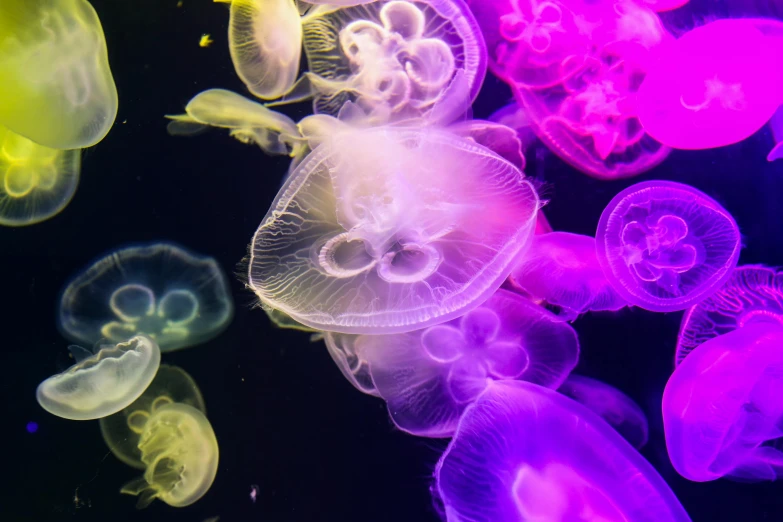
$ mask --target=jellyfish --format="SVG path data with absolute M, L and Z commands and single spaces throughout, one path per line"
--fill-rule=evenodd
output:
M 652 9 L 657 12 L 664 12 L 676 9 L 686 5 L 690 0 L 641 0 L 640 4 L 641 3 Z
M 46 411 L 63 418 L 75 420 L 90 420 L 109 416 L 123 409 L 135 401 L 146 389 L 153 380 L 160 364 L 160 350 L 153 340 L 143 335 L 139 335 L 125 342 L 101 346 L 98 352 L 94 354 L 78 347 L 71 347 L 77 362 L 66 371 L 48 378 L 39 385 L 36 394 L 38 402 Z
M 195 503 L 209 490 L 216 476 L 219 457 L 218 444 L 212 427 L 202 412 L 186 404 L 160 401 L 143 421 L 138 426 L 141 431 L 138 444 L 142 461 L 146 467 L 144 475 L 124 485 L 120 491 L 124 494 L 140 496 L 136 508 L 143 509 L 157 498 L 174 507 L 184 507 Z
M 739 228 L 730 214 L 714 200 L 696 189 L 687 185 L 668 181 L 649 181 L 636 184 L 624 190 L 612 199 L 602 213 L 596 232 L 596 251 L 599 263 L 613 287 L 628 303 L 650 311 L 663 312 L 683 310 L 714 292 L 726 281 L 737 264 L 741 245 Z
M 535 236 L 528 251 L 522 256 L 510 275 L 510 281 L 514 287 L 533 297 L 562 308 L 567 315 L 577 316 L 588 311 L 616 311 L 628 305 L 614 289 L 603 272 L 596 256 L 595 239 L 591 237 L 563 232 L 552 232 Z
M 769 153 L 767 157 L 768 162 L 774 161 L 783 157 L 783 108 L 779 107 L 770 120 L 769 124 L 775 143 L 775 145 Z
M 299 69 L 302 44 L 302 26 L 296 3 L 290 0 L 215 0 L 221 2 L 230 3 L 230 16 L 228 37 L 230 54 L 237 74 L 252 94 L 263 99 L 273 99 L 283 95 L 294 85 Z
M 233 305 L 225 276 L 214 259 L 197 255 L 170 243 L 153 243 L 116 250 L 100 259 L 79 275 L 64 289 L 59 306 L 59 325 L 65 336 L 77 342 L 94 343 L 103 337 L 116 343 L 142 333 L 155 340 L 163 353 L 205 342 L 219 334 L 229 323 L 233 314 Z
M 3 0 L 0 10 L 0 75 L 3 79 L 0 89 L 0 125 L 42 146 L 57 149 L 78 149 L 92 146 L 103 139 L 114 123 L 118 106 L 117 92 L 109 66 L 105 40 L 100 21 L 93 7 L 85 0 L 62 0 L 53 3 L 40 0 Z
M 485 48 L 470 11 L 459 2 L 452 0 L 425 0 L 416 2 L 399 0 L 380 0 L 360 5 L 316 5 L 302 17 L 304 49 L 310 69 L 283 99 L 283 104 L 314 97 L 314 112 L 335 115 L 346 101 L 353 100 L 381 123 L 428 116 L 435 103 L 454 96 L 451 87 L 458 73 L 463 73 L 468 87 L 467 102 L 463 101 L 460 89 L 452 103 L 469 105 L 477 95 L 486 72 Z
M 436 466 L 433 493 L 443 506 L 446 522 L 593 521 L 686 522 L 690 519 L 669 487 L 650 464 L 602 419 L 580 404 L 550 389 L 525 381 L 493 381 L 465 412 L 449 445 Z
M 578 361 L 579 345 L 576 333 L 569 324 L 517 294 L 501 289 L 479 307 L 454 320 L 417 331 L 401 334 L 353 336 L 353 346 L 369 364 L 369 373 L 379 396 L 387 402 L 390 417 L 398 428 L 414 435 L 439 438 L 452 436 L 462 413 L 493 380 L 518 379 L 553 388 L 561 385 Z
M 750 265 L 735 268 L 726 282 L 717 292 L 691 306 L 683 316 L 679 333 L 674 365 L 679 365 L 687 355 L 704 342 L 750 324 L 761 323 L 771 323 L 783 326 L 783 272 L 772 268 Z
M 457 135 L 470 139 L 491 150 L 517 167 L 521 170 L 525 169 L 526 164 L 523 145 L 515 129 L 502 124 L 483 120 L 470 119 L 462 122 L 455 123 L 448 126 L 448 130 Z
M 311 333 L 316 333 L 319 331 L 308 327 L 296 321 L 288 315 L 281 311 L 272 308 L 262 307 L 270 321 L 275 327 L 283 329 L 291 329 Z
M 80 171 L 81 150 L 57 150 L 42 146 L 0 125 L 0 225 L 11 226 L 22 226 L 34 224 L 53 217 L 65 208 L 72 198 L 77 188 Z
M 344 377 L 358 390 L 371 396 L 380 397 L 371 375 L 368 361 L 364 351 L 367 344 L 367 336 L 363 336 L 330 332 L 325 332 L 324 339 L 328 352 Z
M 133 402 L 114 414 L 100 419 L 99 424 L 104 441 L 115 456 L 122 462 L 137 469 L 145 469 L 146 465 L 142 460 L 142 454 L 139 447 L 140 436 L 143 431 L 142 427 L 151 412 L 161 405 L 173 403 L 184 404 L 206 414 L 205 404 L 201 392 L 192 377 L 179 367 L 161 364 L 153 379 L 139 397 Z
M 520 141 L 523 153 L 536 141 L 529 114 L 514 101 L 491 114 L 487 120 L 506 126 L 515 130 Z
M 704 149 L 725 146 L 744 140 L 756 132 L 773 116 L 781 102 L 783 80 L 773 44 L 749 21 L 738 19 L 726 19 L 712 22 L 690 31 L 674 42 L 662 47 L 638 91 L 638 114 L 645 131 L 657 140 L 670 147 L 681 149 Z
M 783 326 L 765 322 L 751 324 L 708 340 L 693 350 L 676 368 L 665 387 L 662 406 L 667 449 L 674 468 L 684 477 L 692 481 L 701 482 L 727 477 L 745 481 L 775 480 L 783 475 L 783 455 L 781 423 L 783 416 Z
M 580 403 L 601 417 L 635 448 L 640 449 L 648 442 L 648 421 L 640 407 L 630 398 L 619 390 L 603 382 L 582 375 L 571 374 L 558 389 L 559 392 Z
M 513 259 L 528 245 L 540 203 L 534 188 L 517 168 L 482 146 L 436 128 L 388 127 L 341 131 L 316 148 L 287 179 L 254 236 L 250 248 L 248 282 L 263 304 L 289 314 L 294 320 L 318 330 L 360 334 L 405 333 L 458 317 L 490 296 L 508 276 Z

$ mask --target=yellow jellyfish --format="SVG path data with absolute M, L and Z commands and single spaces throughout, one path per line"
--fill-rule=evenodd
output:
M 8 226 L 21 226 L 34 224 L 50 218 L 57 214 L 69 203 L 75 192 L 78 183 L 80 168 L 80 150 L 57 150 L 39 145 L 20 135 L 0 125 L 0 224 Z M 0 93 L 0 105 L 3 97 Z
M 109 66 L 105 39 L 99 18 L 87 0 L 1 0 L 0 6 L 0 124 L 38 144 L 57 149 L 75 149 L 89 147 L 99 142 L 107 134 L 115 119 L 118 105 L 117 92 Z
M 137 428 L 141 430 L 138 445 L 146 469 L 144 475 L 122 486 L 121 493 L 140 496 L 136 508 L 145 508 L 156 498 L 174 507 L 185 507 L 199 500 L 210 488 L 216 476 L 219 457 L 218 445 L 213 429 L 204 414 L 189 405 L 178 403 L 168 403 L 164 400 L 158 400 L 152 412 Z

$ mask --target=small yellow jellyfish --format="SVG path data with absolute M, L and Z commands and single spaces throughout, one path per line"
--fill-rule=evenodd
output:
M 72 199 L 78 184 L 80 169 L 80 150 L 57 150 L 39 145 L 20 135 L 0 125 L 0 224 L 7 226 L 21 226 L 34 224 L 50 218 L 59 213 Z
M 206 417 L 198 410 L 185 404 L 160 401 L 155 404 L 155 408 L 143 421 L 133 427 L 141 431 L 138 445 L 146 469 L 144 475 L 122 486 L 121 493 L 140 496 L 136 508 L 143 509 L 157 498 L 174 507 L 185 507 L 199 500 L 210 488 L 216 476 L 219 457 L 218 445 L 213 429 Z
M 213 42 L 214 44 L 214 40 L 212 40 L 211 35 L 207 33 L 201 35 L 201 37 L 199 42 L 199 46 L 203 48 L 209 47 Z
M 57 149 L 75 149 L 89 147 L 101 141 L 114 123 L 118 107 L 117 92 L 109 66 L 105 39 L 99 18 L 87 0 L 1 0 L 0 10 L 0 124 L 38 144 Z

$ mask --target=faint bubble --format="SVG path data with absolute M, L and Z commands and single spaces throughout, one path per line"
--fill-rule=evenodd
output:
M 38 425 L 35 421 L 31 421 L 26 424 L 26 430 L 30 433 L 36 433 L 38 430 Z

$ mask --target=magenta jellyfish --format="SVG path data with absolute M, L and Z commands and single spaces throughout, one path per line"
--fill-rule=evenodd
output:
M 774 480 L 783 474 L 782 428 L 783 414 L 783 326 L 771 323 L 751 324 L 707 341 L 699 346 L 677 366 L 666 386 L 663 397 L 663 417 L 667 448 L 673 466 L 684 478 L 699 482 L 714 480 L 724 476 L 744 481 Z
M 783 77 L 772 41 L 759 31 L 750 20 L 733 19 L 715 21 L 690 31 L 674 42 L 663 46 L 638 91 L 638 114 L 645 131 L 659 141 L 673 148 L 686 149 L 704 149 L 725 146 L 744 140 L 756 132 L 771 118 L 782 101 Z
M 431 128 L 386 127 L 347 130 L 330 135 L 290 174 L 254 236 L 250 249 L 248 282 L 263 304 L 291 316 L 294 320 L 317 330 L 347 333 L 383 334 L 413 331 L 458 317 L 491 296 L 508 276 L 513 261 L 529 244 L 540 203 L 534 188 L 519 169 L 487 149 L 448 132 Z
M 771 268 L 760 266 L 742 266 L 734 269 L 730 277 L 720 289 L 705 299 L 700 301 L 686 311 L 682 319 L 676 351 L 675 364 L 679 365 L 687 355 L 704 342 L 750 324 L 766 322 L 783 325 L 783 273 Z
M 661 312 L 683 310 L 716 291 L 730 275 L 733 268 L 737 265 L 741 244 L 739 228 L 730 214 L 714 200 L 691 186 L 673 182 L 656 180 L 636 184 L 624 190 L 612 199 L 601 215 L 596 232 L 596 250 L 599 262 L 611 284 L 628 303 L 650 311 Z
M 580 404 L 552 390 L 525 381 L 494 381 L 465 412 L 460 421 L 455 435 L 436 467 L 434 493 L 443 505 L 446 522 L 592 521 L 685 522 L 690 519 L 671 490 L 651 465 L 602 419 Z
M 648 7 L 657 12 L 663 12 L 673 10 L 681 7 L 688 4 L 689 0 L 640 0 L 640 3 Z
M 582 404 L 605 420 L 610 425 L 627 441 L 638 450 L 648 442 L 648 422 L 646 416 L 636 402 L 619 390 L 603 382 L 588 377 L 571 374 L 557 391 Z
M 498 290 L 489 300 L 456 320 L 404 334 L 358 336 L 353 346 L 361 346 L 363 356 L 369 363 L 370 374 L 379 394 L 387 403 L 391 419 L 401 429 L 415 435 L 430 437 L 448 437 L 452 435 L 463 411 L 493 380 L 520 379 L 553 388 L 560 386 L 579 360 L 579 346 L 576 333 L 569 324 L 524 298 L 505 290 Z
M 512 271 L 510 278 L 512 285 L 531 297 L 562 308 L 566 315 L 576 316 L 589 311 L 616 311 L 628 305 L 614 289 L 604 274 L 596 256 L 596 243 L 593 237 L 563 232 L 553 232 L 534 236 L 531 246 L 521 258 Z

